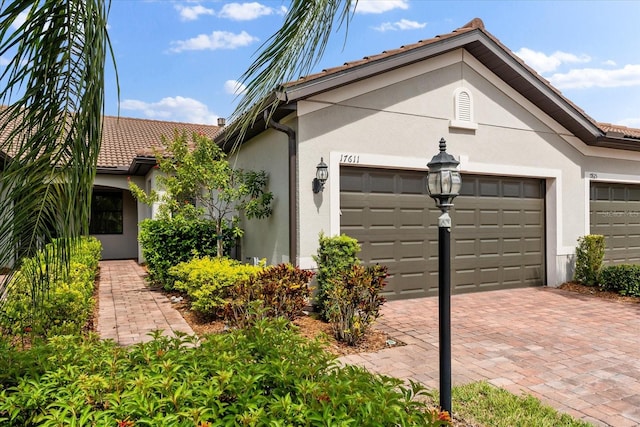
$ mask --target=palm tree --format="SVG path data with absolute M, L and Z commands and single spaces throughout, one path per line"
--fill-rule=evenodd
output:
M 279 101 L 276 97 L 271 96 L 280 85 L 308 74 L 322 57 L 334 27 L 339 29 L 343 26 L 347 30 L 358 0 L 292 0 L 291 4 L 281 28 L 269 38 L 261 48 L 261 52 L 240 79 L 246 87 L 245 93 L 232 116 L 232 123 L 229 129 L 239 131 L 239 140 L 259 116 L 265 111 L 272 115 Z M 235 133 L 231 130 L 228 134 Z
M 9 267 L 9 274 L 20 265 L 20 259 L 42 249 L 54 238 L 58 238 L 59 244 L 47 247 L 49 252 L 31 279 L 35 305 L 46 289 L 45 270 L 64 272 L 69 253 L 76 238 L 88 233 L 91 194 L 101 139 L 104 98 L 104 77 L 105 59 L 110 50 L 107 30 L 108 0 L 3 0 L 0 4 L 0 57 L 10 60 L 0 76 L 0 136 L 0 267 Z M 0 282 L 0 307 L 8 281 Z

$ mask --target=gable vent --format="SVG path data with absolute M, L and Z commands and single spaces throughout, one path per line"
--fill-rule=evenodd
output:
M 454 95 L 454 116 L 450 123 L 450 127 L 469 129 L 476 130 L 478 125 L 474 122 L 473 105 L 473 101 L 471 93 L 468 89 L 462 87 L 455 90 Z
M 471 114 L 471 100 L 468 92 L 459 92 L 457 103 L 457 110 L 456 119 L 464 121 L 472 121 Z

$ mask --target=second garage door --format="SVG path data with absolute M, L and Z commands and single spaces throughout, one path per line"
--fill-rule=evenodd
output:
M 460 196 L 454 200 L 452 239 L 452 284 L 454 293 L 544 285 L 544 184 L 542 180 L 523 178 L 463 175 L 463 185 Z M 389 170 L 341 167 L 341 232 L 358 239 L 362 247 L 360 257 L 365 264 L 383 264 L 389 267 L 390 276 L 386 292 L 388 299 L 409 298 L 436 295 L 438 283 L 437 254 L 437 220 L 440 212 L 426 192 L 426 173 L 421 171 Z
M 640 185 L 616 183 L 592 182 L 590 198 L 590 234 L 600 234 L 605 236 L 605 260 L 609 263 L 615 264 L 624 263 L 640 263 Z

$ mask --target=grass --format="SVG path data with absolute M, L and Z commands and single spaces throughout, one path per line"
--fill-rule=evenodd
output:
M 474 425 L 497 427 L 527 427 L 531 426 L 540 427 L 589 427 L 593 425 L 583 421 L 577 420 L 569 415 L 560 413 L 551 407 L 543 404 L 536 398 L 530 395 L 517 396 L 503 389 L 497 388 L 486 382 L 476 382 L 462 386 L 454 387 L 452 391 L 452 400 L 453 412 L 456 418 Z

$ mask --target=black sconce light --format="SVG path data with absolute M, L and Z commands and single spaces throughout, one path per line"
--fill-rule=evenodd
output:
M 324 163 L 322 156 L 321 161 L 316 167 L 316 177 L 314 178 L 312 188 L 314 193 L 318 193 L 323 191 L 325 183 L 328 178 L 328 165 Z

